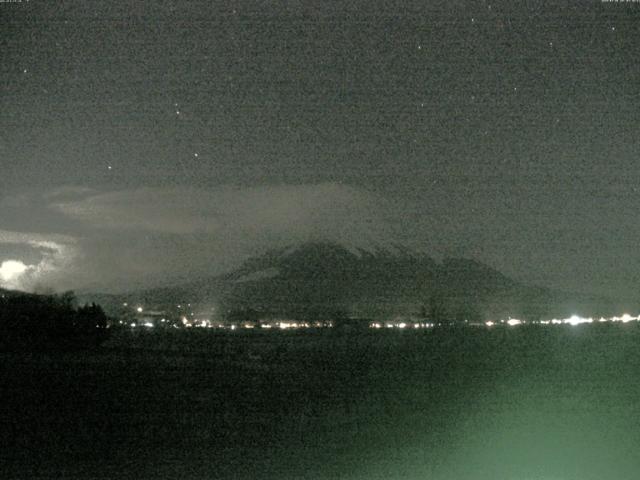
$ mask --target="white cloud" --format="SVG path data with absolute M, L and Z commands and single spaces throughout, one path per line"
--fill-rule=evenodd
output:
M 44 193 L 43 198 L 47 200 L 54 200 L 69 199 L 69 198 L 86 196 L 90 194 L 95 194 L 96 190 L 88 187 L 76 185 L 63 185 L 65 186 L 58 187 Z
M 211 190 L 188 188 L 142 189 L 112 192 L 89 196 L 79 200 L 53 203 L 52 208 L 76 220 L 83 221 L 101 229 L 119 229 L 142 230 L 173 234 L 194 234 L 228 235 L 232 231 L 248 234 L 280 234 L 309 235 L 323 232 L 332 233 L 363 229 L 364 224 L 370 224 L 365 230 L 371 228 L 374 217 L 379 217 L 380 201 L 370 194 L 354 188 L 333 184 L 244 188 L 228 187 Z
M 53 285 L 68 274 L 78 254 L 75 239 L 69 236 L 62 235 L 19 232 L 0 230 L 0 244 L 19 245 L 35 250 L 39 256 L 39 262 L 31 264 L 25 263 L 20 258 L 0 258 L 0 288 L 31 290 L 39 286 Z
M 20 280 L 31 267 L 20 261 L 14 260 L 7 260 L 0 263 L 0 284 L 5 288 L 15 289 L 20 287 Z

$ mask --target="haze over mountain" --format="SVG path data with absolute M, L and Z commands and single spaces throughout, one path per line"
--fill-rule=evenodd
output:
M 299 318 L 316 318 L 339 315 L 373 318 L 387 318 L 398 315 L 419 316 L 446 320 L 469 321 L 512 317 L 523 317 L 531 319 L 567 316 L 572 314 L 599 315 L 619 313 L 620 306 L 605 298 L 583 294 L 561 292 L 546 288 L 527 285 L 510 279 L 491 267 L 470 259 L 450 258 L 437 262 L 427 255 L 398 245 L 375 246 L 368 249 L 328 242 L 310 242 L 271 251 L 248 260 L 239 268 L 225 274 L 177 285 L 118 296 L 87 296 L 112 307 L 126 301 L 172 309 L 177 304 L 188 302 L 200 306 L 211 306 L 222 316 L 256 311 L 261 316 L 291 316 Z

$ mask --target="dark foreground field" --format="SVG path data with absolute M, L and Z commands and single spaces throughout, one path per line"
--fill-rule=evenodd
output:
M 635 325 L 594 326 L 415 332 L 376 332 L 346 335 L 329 332 L 228 332 L 192 331 L 119 333 L 96 352 L 53 354 L 0 353 L 0 478 L 235 479 L 370 479 L 535 480 L 640 479 L 640 328 Z

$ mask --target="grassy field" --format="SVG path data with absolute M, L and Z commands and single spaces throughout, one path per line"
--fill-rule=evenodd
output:
M 97 351 L 54 354 L 0 353 L 0 479 L 72 478 L 179 479 L 353 479 L 534 480 L 637 479 L 640 475 L 640 327 L 633 325 L 585 325 L 538 328 L 530 327 L 393 332 L 377 331 L 346 335 L 327 330 L 316 332 L 214 332 L 208 331 L 120 332 Z

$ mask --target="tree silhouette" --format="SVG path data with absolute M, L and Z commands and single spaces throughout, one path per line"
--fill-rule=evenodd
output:
M 0 348 L 22 350 L 83 348 L 97 346 L 107 338 L 108 327 L 106 315 L 100 306 L 93 304 L 78 308 L 75 296 L 72 291 L 57 295 L 40 295 L 10 292 L 0 296 Z

